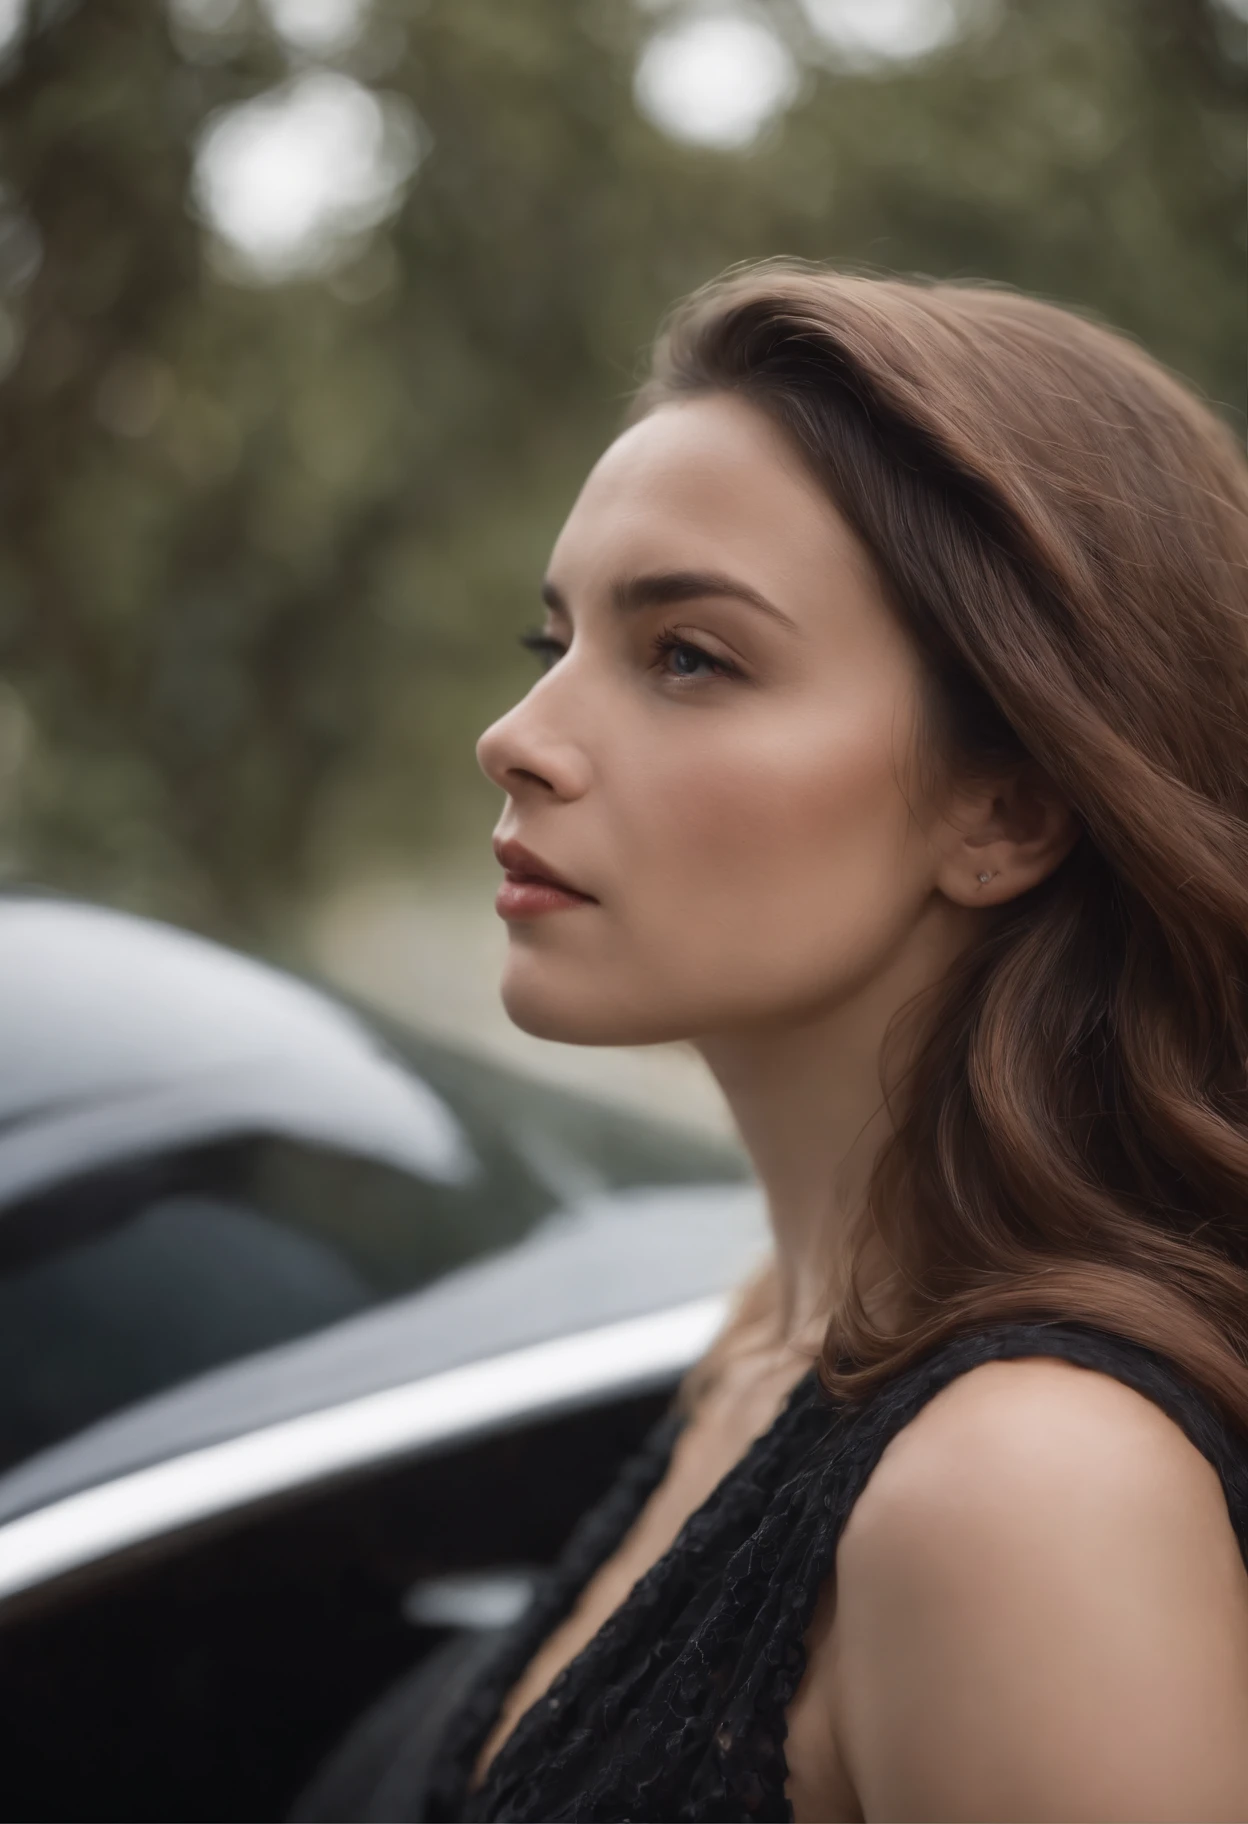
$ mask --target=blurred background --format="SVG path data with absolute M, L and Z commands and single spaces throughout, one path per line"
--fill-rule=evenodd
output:
M 158 915 L 312 970 L 397 1013 L 538 1070 L 714 1129 L 723 1113 L 691 1060 L 678 1053 L 586 1054 L 529 1041 L 506 1026 L 494 989 L 503 933 L 492 913 L 494 794 L 474 768 L 474 738 L 530 681 L 515 635 L 532 622 L 544 557 L 587 466 L 614 431 L 658 319 L 677 297 L 734 261 L 783 252 L 881 270 L 994 278 L 1100 313 L 1192 380 L 1243 433 L 1245 402 L 1245 120 L 1248 0 L 166 0 L 0 0 L 0 861 L 6 874 Z

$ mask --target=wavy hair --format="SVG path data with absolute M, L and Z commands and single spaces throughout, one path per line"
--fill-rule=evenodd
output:
M 927 663 L 933 751 L 964 767 L 994 769 L 1033 758 L 1058 786 L 1082 826 L 1075 849 L 1045 882 L 1011 903 L 941 989 L 942 1003 L 898 1099 L 896 1127 L 874 1170 L 866 1218 L 893 1265 L 902 1316 L 885 1330 L 872 1321 L 854 1285 L 826 1340 L 821 1369 L 830 1391 L 855 1396 L 956 1332 L 1022 1317 L 1082 1322 L 1115 1332 L 1167 1356 L 1248 1434 L 1248 468 L 1230 433 L 1206 405 L 1124 337 L 1067 311 L 1000 288 L 865 278 L 785 261 L 733 271 L 679 306 L 660 339 L 634 417 L 672 400 L 726 390 L 751 402 L 789 438 L 874 558 L 885 589 Z

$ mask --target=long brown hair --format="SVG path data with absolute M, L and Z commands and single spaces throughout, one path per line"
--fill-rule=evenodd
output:
M 1000 767 L 1032 756 L 1058 786 L 1082 825 L 1077 847 L 1043 884 L 1014 901 L 947 984 L 872 1182 L 867 1218 L 895 1267 L 903 1318 L 882 1330 L 854 1291 L 829 1334 L 821 1367 L 831 1390 L 856 1395 L 957 1331 L 1023 1317 L 1093 1323 L 1165 1354 L 1248 1434 L 1248 465 L 1216 415 L 1128 340 L 1067 311 L 997 288 L 861 278 L 786 261 L 733 272 L 681 305 L 661 338 L 636 410 L 723 389 L 750 400 L 789 436 L 875 559 L 885 587 L 927 661 L 937 744 L 963 764 Z

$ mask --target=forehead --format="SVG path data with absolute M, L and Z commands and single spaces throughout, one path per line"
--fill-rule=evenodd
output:
M 832 502 L 778 428 L 757 407 L 723 393 L 665 404 L 631 427 L 609 447 L 590 474 L 554 549 L 551 577 L 570 586 L 589 585 L 597 572 L 662 568 L 726 568 L 761 591 L 790 592 L 817 576 L 852 575 L 863 587 L 879 588 L 869 557 Z

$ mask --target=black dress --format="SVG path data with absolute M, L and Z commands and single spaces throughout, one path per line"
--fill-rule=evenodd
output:
M 824 1395 L 813 1371 L 797 1386 L 777 1420 L 688 1520 L 671 1548 L 636 1585 L 624 1603 L 522 1718 L 495 1758 L 481 1790 L 468 1794 L 470 1772 L 509 1689 L 599 1565 L 614 1552 L 665 1469 L 680 1423 L 665 1419 L 602 1503 L 584 1520 L 538 1598 L 437 1726 L 440 1739 L 422 1778 L 421 1816 L 431 1820 L 784 1820 L 793 1817 L 785 1792 L 785 1714 L 804 1672 L 804 1636 L 850 1510 L 890 1439 L 944 1386 L 976 1365 L 994 1359 L 1053 1355 L 1115 1377 L 1149 1398 L 1175 1420 L 1220 1475 L 1233 1527 L 1248 1563 L 1248 1452 L 1210 1407 L 1161 1357 L 1081 1324 L 1004 1325 L 952 1341 L 854 1407 L 835 1407 Z

